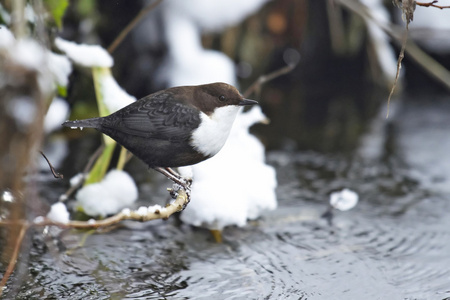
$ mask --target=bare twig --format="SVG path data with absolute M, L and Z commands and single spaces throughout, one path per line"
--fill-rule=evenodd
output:
M 397 69 L 395 79 L 388 97 L 387 103 L 387 107 L 386 118 L 390 117 L 389 116 L 390 102 L 393 94 L 397 85 L 400 73 L 401 68 L 401 64 L 404 57 L 404 54 L 407 42 L 409 21 L 407 21 L 406 30 L 403 37 L 401 50 L 398 57 L 397 64 Z
M 424 7 L 433 7 L 441 9 L 448 8 L 450 8 L 450 6 L 443 6 L 437 5 L 435 4 L 439 2 L 437 1 L 433 1 L 428 3 L 424 2 L 417 2 L 416 0 L 416 5 Z
M 132 220 L 142 222 L 158 219 L 168 219 L 173 214 L 182 211 L 190 201 L 190 191 L 185 189 L 178 185 L 174 185 L 174 189 L 168 189 L 171 194 L 175 194 L 175 200 L 164 207 L 157 205 L 146 207 L 142 207 L 136 210 L 125 209 L 113 216 L 100 220 L 78 221 L 70 221 L 66 223 L 55 222 L 45 217 L 39 217 L 35 219 L 34 223 L 30 223 L 22 220 L 16 221 L 0 220 L 0 225 L 21 225 L 26 227 L 33 226 L 57 226 L 63 228 L 86 229 L 94 229 L 108 227 L 125 220 Z
M 88 161 L 88 162 L 85 167 L 83 171 L 83 173 L 88 173 L 91 169 L 97 159 L 102 153 L 103 149 L 104 151 L 105 146 L 103 143 L 102 145 L 98 147 L 94 153 L 95 154 L 92 154 Z
M 87 163 L 83 171 L 83 179 L 79 180 L 77 184 L 70 186 L 70 188 L 63 194 L 59 197 L 59 201 L 63 201 L 67 200 L 69 196 L 83 184 L 85 179 L 86 179 L 86 176 L 92 167 L 96 160 L 101 154 L 105 146 L 102 143 L 102 145 L 98 147 L 96 151 L 92 154 Z
M 150 4 L 141 10 L 137 16 L 123 29 L 113 42 L 108 48 L 107 50 L 109 53 L 113 53 L 123 40 L 129 33 L 143 18 L 147 14 L 163 1 L 161 0 L 156 0 L 156 1 Z
M 250 95 L 254 92 L 258 92 L 263 84 L 272 80 L 282 75 L 286 74 L 290 72 L 294 69 L 296 65 L 294 64 L 290 64 L 266 75 L 262 75 L 245 91 L 243 95 L 244 97 L 248 97 Z
M 11 14 L 12 18 L 12 28 L 16 38 L 21 38 L 25 36 L 26 34 L 26 24 L 25 11 L 25 7 L 26 1 L 24 0 L 19 0 L 15 1 L 12 1 L 12 9 L 13 13 Z
M 52 173 L 55 178 L 59 178 L 62 179 L 64 178 L 63 174 L 61 174 L 57 172 L 56 171 L 53 166 L 50 162 L 48 158 L 46 156 L 41 150 L 40 152 L 41 154 L 47 162 Z
M 26 232 L 29 227 L 27 223 L 23 223 L 22 225 L 21 223 L 21 229 L 18 236 L 15 244 L 14 249 L 7 268 L 0 283 L 0 297 L 6 286 L 6 284 L 9 278 L 13 272 L 14 271 L 21 245 Z
M 396 76 L 388 98 L 386 118 L 389 118 L 389 113 L 390 101 L 398 82 L 401 66 L 402 60 L 403 60 L 407 42 L 409 29 L 409 24 L 413 19 L 416 6 L 416 0 L 403 0 L 400 2 L 399 0 L 395 0 L 393 5 L 400 7 L 403 15 L 406 22 L 406 29 L 403 35 L 401 46 L 401 50 L 398 57 L 397 63 L 397 67 Z
M 402 17 L 403 17 L 407 24 L 409 24 L 409 22 L 413 20 L 415 8 L 416 8 L 416 1 L 414 0 L 393 0 L 393 5 L 399 7 L 402 11 Z

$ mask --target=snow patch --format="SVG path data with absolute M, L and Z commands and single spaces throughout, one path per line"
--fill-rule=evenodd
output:
M 70 41 L 67 41 L 61 38 L 57 37 L 55 40 L 55 44 L 57 48 L 64 52 L 68 57 L 76 63 L 83 66 L 88 67 L 108 67 L 108 68 L 113 66 L 113 59 L 107 51 L 103 48 L 97 45 L 78 44 Z
M 333 192 L 330 196 L 330 205 L 334 208 L 341 211 L 345 211 L 349 210 L 353 208 L 357 205 L 359 198 L 358 194 L 355 192 L 349 189 L 346 188 L 338 192 Z
M 133 204 L 138 199 L 138 189 L 132 177 L 126 172 L 118 170 L 111 170 L 101 182 L 88 185 L 79 190 L 76 196 L 78 206 L 81 207 L 86 214 L 92 216 L 100 216 L 104 217 L 108 215 L 115 214 L 119 212 L 123 209 Z
M 53 221 L 66 224 L 70 221 L 70 215 L 67 209 L 65 204 L 61 202 L 56 202 L 58 203 L 53 204 L 48 214 L 47 213 L 47 218 L 51 219 Z

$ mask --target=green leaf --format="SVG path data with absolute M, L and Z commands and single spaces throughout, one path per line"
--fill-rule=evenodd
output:
M 61 86 L 62 85 L 57 85 L 57 89 L 58 95 L 65 98 L 66 96 L 67 98 L 67 87 Z
M 101 155 L 97 160 L 94 165 L 92 169 L 89 173 L 87 178 L 85 181 L 84 185 L 86 185 L 94 183 L 99 182 L 103 179 L 110 164 L 111 160 L 116 144 L 115 142 L 107 144 L 106 144 L 102 154 Z
M 54 20 L 57 26 L 61 29 L 62 27 L 62 19 L 67 8 L 69 4 L 69 0 L 44 0 L 44 3 L 47 9 L 53 17 Z
M 103 93 L 102 84 L 105 78 L 111 76 L 111 72 L 110 68 L 104 67 L 93 67 L 92 70 L 94 85 L 99 113 L 100 117 L 103 117 L 109 115 L 110 113 L 104 101 L 104 97 Z
M 105 147 L 101 156 L 96 161 L 85 182 L 85 185 L 101 181 L 105 175 L 108 168 L 111 162 L 113 152 L 117 143 L 113 139 L 108 136 L 103 134 L 103 136 Z M 105 77 L 111 76 L 111 69 L 104 67 L 93 67 L 92 70 L 94 85 L 99 113 L 100 116 L 103 117 L 110 114 L 110 113 L 104 101 L 104 96 L 102 90 L 102 82 Z

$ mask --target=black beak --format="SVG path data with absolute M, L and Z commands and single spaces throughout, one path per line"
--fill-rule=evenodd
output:
M 246 99 L 241 100 L 238 104 L 240 106 L 246 106 L 258 104 L 258 102 L 254 100 Z

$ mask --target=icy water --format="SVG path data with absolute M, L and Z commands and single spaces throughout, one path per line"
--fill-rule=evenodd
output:
M 28 264 L 25 268 L 17 295 L 11 295 L 11 289 L 5 291 L 4 298 L 29 299 L 445 299 L 450 297 L 450 220 L 449 216 L 450 165 L 450 98 L 433 99 L 434 104 L 411 101 L 399 106 L 388 123 L 382 113 L 362 139 L 360 147 L 349 155 L 338 155 L 309 152 L 269 152 L 268 161 L 277 168 L 279 185 L 277 192 L 279 208 L 243 228 L 229 228 L 225 231 L 223 244 L 214 243 L 208 231 L 187 226 L 172 217 L 167 221 L 154 221 L 143 224 L 127 222 L 107 232 L 90 234 L 82 232 L 63 232 L 58 243 L 39 232 L 35 233 Z M 320 216 L 327 210 L 329 192 L 349 187 L 359 194 L 360 202 L 355 209 L 345 212 L 335 212 L 330 222 Z M 142 188 L 141 199 L 162 197 L 164 191 L 160 188 L 155 196 L 154 187 Z

